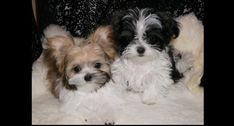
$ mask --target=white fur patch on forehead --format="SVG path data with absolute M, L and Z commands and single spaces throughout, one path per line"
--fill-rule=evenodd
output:
M 139 11 L 141 11 L 137 8 L 133 9 L 129 9 L 128 11 L 128 15 L 124 16 L 123 19 L 127 18 L 131 18 L 134 19 L 135 18 L 136 20 L 139 14 Z
M 161 29 L 162 29 L 162 25 L 160 19 L 160 17 L 156 14 L 150 13 L 149 11 L 151 10 L 148 8 L 142 9 L 140 10 L 137 8 L 133 9 L 132 9 L 128 11 L 128 15 L 124 16 L 123 19 L 123 20 L 128 19 L 132 20 L 132 25 L 130 26 L 133 26 L 137 34 L 136 34 L 135 38 L 137 38 L 141 40 L 145 31 L 149 28 L 149 26 L 155 25 L 153 26 Z
M 158 16 L 155 14 L 150 14 L 146 17 L 145 17 L 144 21 L 145 19 L 145 25 L 147 26 L 151 25 L 155 25 L 160 28 L 162 28 L 162 26 Z
M 139 18 L 137 22 L 137 31 L 141 32 L 145 31 L 148 26 L 150 25 L 154 25 L 159 28 L 162 28 L 161 21 L 160 23 L 159 16 L 155 14 L 148 13 L 149 9 L 145 8 L 147 9 L 144 9 L 140 10 L 139 14 L 140 12 Z
M 159 16 L 157 14 L 147 13 L 151 10 L 147 8 L 140 10 L 139 20 L 143 20 L 146 26 L 147 25 L 154 24 L 158 26 L 160 28 L 162 28 L 161 21 L 160 23 Z

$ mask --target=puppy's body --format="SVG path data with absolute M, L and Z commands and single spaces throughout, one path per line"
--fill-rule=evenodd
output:
M 112 44 L 108 44 L 110 40 L 109 40 L 112 32 L 110 26 L 102 27 L 90 35 L 88 39 L 72 37 L 69 32 L 65 29 L 56 25 L 49 25 L 44 31 L 45 36 L 43 39 L 43 54 L 45 58 L 44 62 L 47 64 L 48 69 L 47 78 L 49 81 L 51 86 L 50 87 L 51 92 L 53 93 L 55 97 L 59 97 L 59 92 L 63 87 L 69 90 L 77 90 L 85 92 L 91 92 L 96 90 L 102 86 L 110 80 L 110 63 L 114 60 L 115 56 L 115 47 L 112 48 Z M 108 51 L 103 48 L 110 48 Z M 101 31 L 105 31 L 104 33 Z M 104 45 L 108 45 L 107 47 Z
M 138 61 L 135 60 L 133 61 L 121 58 L 115 61 L 112 66 L 113 79 L 117 84 L 121 84 L 129 91 L 137 92 L 138 93 L 142 94 L 142 99 L 143 103 L 150 104 L 157 102 L 166 95 L 169 87 L 173 82 L 170 75 L 171 69 L 170 70 L 171 63 L 169 58 L 166 53 L 167 52 L 163 52 L 157 57 L 161 60 L 155 59 L 149 62 L 144 63 L 141 59 Z M 142 60 L 145 61 L 147 60 Z
M 179 34 L 179 30 L 177 22 L 170 17 L 166 14 L 162 13 L 155 13 L 151 10 L 146 8 L 141 10 L 134 8 L 136 9 L 131 9 L 126 12 L 121 13 L 117 15 L 113 22 L 114 36 L 115 39 L 118 43 L 119 47 L 120 59 L 113 63 L 113 77 L 115 82 L 123 85 L 129 90 L 142 93 L 142 102 L 148 104 L 152 104 L 157 102 L 167 93 L 168 87 L 174 82 L 172 81 L 176 82 L 183 76 L 179 76 L 183 73 L 179 73 L 175 66 L 174 57 L 172 48 L 168 46 L 171 39 L 176 38 Z
M 181 32 L 180 36 L 172 41 L 170 44 L 171 45 L 178 50 L 184 54 L 188 53 L 192 54 L 190 55 L 185 56 L 185 58 L 177 63 L 177 68 L 182 71 L 185 71 L 186 64 L 190 63 L 191 69 L 191 70 L 184 73 L 185 77 L 182 82 L 187 85 L 187 86 L 191 91 L 193 93 L 198 95 L 203 94 L 203 88 L 199 86 L 201 79 L 203 75 L 204 63 L 204 29 L 202 24 L 196 17 L 193 13 L 186 15 L 180 17 L 176 19 L 181 25 Z M 191 59 L 188 57 L 194 57 L 193 61 L 188 60 Z

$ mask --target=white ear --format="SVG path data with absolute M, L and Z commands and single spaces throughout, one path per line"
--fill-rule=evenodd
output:
M 48 49 L 48 40 L 49 38 L 53 38 L 59 36 L 67 38 L 72 38 L 72 37 L 69 31 L 67 31 L 65 27 L 60 26 L 53 24 L 52 24 L 48 26 L 44 29 L 44 36 L 41 38 L 42 44 L 43 49 Z
M 46 38 L 51 38 L 52 37 L 59 36 L 70 37 L 71 35 L 69 31 L 68 32 L 64 26 L 60 26 L 53 24 L 52 24 L 48 26 L 44 29 L 44 34 Z

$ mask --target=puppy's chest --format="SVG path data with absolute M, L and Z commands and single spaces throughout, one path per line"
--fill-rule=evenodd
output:
M 128 90 L 132 90 L 138 92 L 142 92 L 152 83 L 153 83 L 157 76 L 160 76 L 160 73 L 154 70 L 157 69 L 157 66 L 152 65 L 148 64 L 144 64 L 146 65 L 125 65 L 123 69 L 122 73 L 125 77 L 123 83 L 126 87 Z

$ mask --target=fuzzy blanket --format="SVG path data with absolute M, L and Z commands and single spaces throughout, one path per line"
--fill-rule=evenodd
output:
M 33 65 L 32 78 L 32 123 L 35 124 L 102 124 L 106 123 L 123 124 L 204 124 L 203 107 L 203 95 L 194 95 L 186 88 L 185 84 L 181 83 L 171 86 L 168 96 L 163 100 L 156 104 L 152 105 L 147 105 L 142 103 L 139 97 L 139 95 L 131 92 L 122 92 L 120 88 L 115 85 L 110 84 L 100 89 L 100 91 L 90 94 L 84 94 L 76 92 L 69 92 L 65 93 L 67 97 L 71 97 L 66 101 L 60 101 L 52 96 L 48 89 L 48 83 L 46 79 L 46 75 L 47 69 L 42 61 L 43 57 L 42 55 Z

